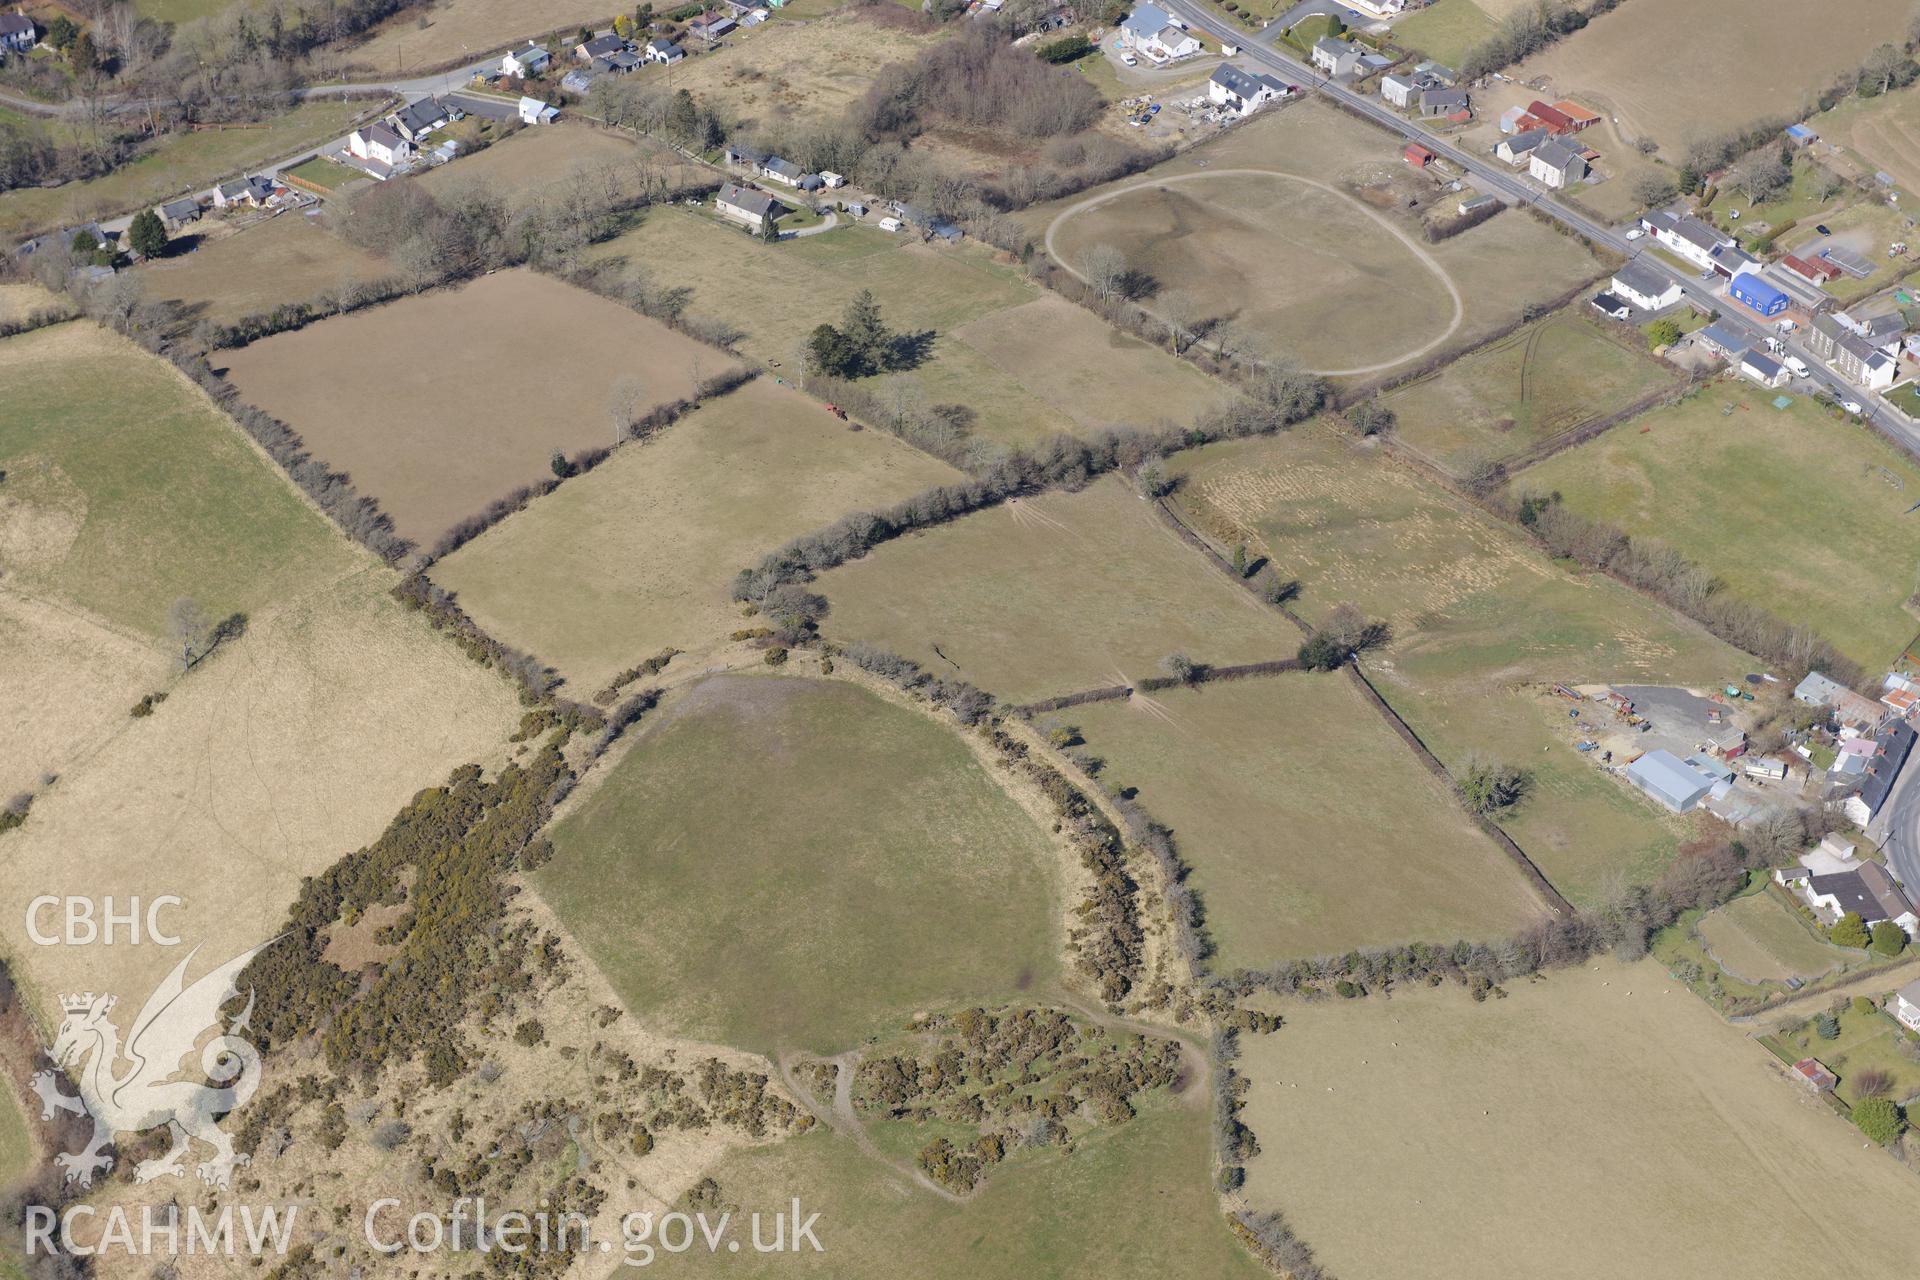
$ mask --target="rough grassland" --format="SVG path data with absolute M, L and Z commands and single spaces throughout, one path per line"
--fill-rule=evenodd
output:
M 1738 978 L 1748 982 L 1808 980 L 1832 971 L 1860 957 L 1860 952 L 1847 952 L 1815 937 L 1794 912 L 1768 891 L 1746 895 L 1704 916 L 1696 927 L 1712 958 Z
M 0 322 L 15 322 L 23 320 L 36 312 L 60 310 L 66 303 L 37 284 L 0 284 Z
M 1425 769 L 1343 676 L 1290 675 L 1181 690 L 1064 711 L 1057 718 L 1081 727 L 1089 752 L 1106 760 L 1103 781 L 1138 788 L 1140 804 L 1175 832 L 1217 948 L 1216 967 L 1227 970 L 1416 939 L 1436 941 L 1509 936 L 1538 917 L 1538 903 L 1505 855 L 1463 815 L 1449 791 Z
M 470 57 L 476 61 L 489 52 L 547 31 L 604 22 L 612 16 L 606 0 L 545 0 L 534 6 L 523 0 L 437 0 L 423 11 L 429 24 L 425 31 L 417 28 L 422 11 L 410 7 L 373 31 L 365 41 L 337 56 L 348 66 L 369 68 L 383 76 Z
M 1418 241 L 1420 227 L 1391 209 L 1428 184 L 1403 163 L 1397 138 L 1335 110 L 1310 101 L 1269 112 L 1140 176 L 1033 209 L 1021 216 L 1037 242 L 1055 222 L 1055 249 L 1071 264 L 1079 250 L 1105 238 L 1166 289 L 1183 288 L 1275 350 L 1314 367 L 1345 370 L 1399 362 L 1444 334 L 1448 344 L 1467 343 L 1508 323 L 1528 302 L 1553 297 L 1598 273 L 1601 261 L 1575 242 L 1517 210 L 1437 245 L 1419 245 L 1432 267 L 1342 196 L 1264 176 L 1226 176 L 1226 170 L 1249 169 L 1303 177 L 1356 195 L 1396 229 Z M 1459 291 L 1462 309 L 1457 329 L 1444 287 L 1436 307 L 1430 294 L 1443 278 Z M 1120 190 L 1128 193 L 1079 214 L 1071 211 Z M 1158 180 L 1199 174 L 1220 176 L 1172 185 Z M 1321 289 L 1321 281 L 1345 281 L 1345 288 Z
M 1243 1069 L 1255 1086 L 1244 1115 L 1265 1150 L 1248 1165 L 1248 1199 L 1281 1208 L 1331 1272 L 1347 1280 L 1480 1280 L 1487 1276 L 1553 1275 L 1573 1280 L 1685 1275 L 1711 1280 L 1792 1280 L 1833 1271 L 1836 1257 L 1865 1273 L 1894 1275 L 1909 1265 L 1910 1247 L 1883 1224 L 1920 1215 L 1920 1182 L 1782 1075 L 1775 1059 L 1720 1020 L 1652 961 L 1626 967 L 1605 959 L 1595 971 L 1562 971 L 1477 1006 L 1457 987 L 1330 1004 L 1288 1003 L 1282 1032 L 1245 1042 Z
M 1291 627 L 1211 569 L 1198 553 L 1180 542 L 1118 478 L 1108 478 L 1079 493 L 1051 493 L 998 506 L 879 548 L 865 557 L 821 575 L 818 586 L 834 607 L 824 629 L 838 640 L 871 640 L 917 660 L 936 673 L 962 677 L 1002 698 L 1025 701 L 1156 675 L 1159 659 L 1176 650 L 1214 665 L 1292 657 L 1300 641 Z
M 790 539 L 826 525 L 849 511 L 882 507 L 936 485 L 960 480 L 960 473 L 879 432 L 852 432 L 803 395 L 762 378 L 691 414 L 648 443 L 624 448 L 594 472 L 569 482 L 436 565 L 432 573 L 488 630 L 558 666 L 583 698 L 615 673 L 669 645 L 688 651 L 687 665 L 713 650 L 730 630 L 751 625 L 728 596 L 734 573 Z
M 53 597 L 159 642 L 166 636 L 170 606 L 180 596 L 192 596 L 215 618 L 260 609 L 288 585 L 339 572 L 353 563 L 344 543 L 297 495 L 218 410 L 170 366 L 88 322 L 73 322 L 0 342 L 0 471 L 0 555 L 11 589 Z
M 1230 1236 L 1207 1184 L 1211 1175 L 1205 1118 L 1189 1106 L 1155 1101 L 1125 1125 L 1096 1127 L 1076 1143 L 1072 1155 L 1019 1153 L 992 1171 L 981 1194 L 959 1205 L 940 1199 L 859 1152 L 851 1141 L 824 1129 L 768 1148 L 738 1152 L 713 1172 L 728 1202 L 768 1214 L 799 1196 L 806 1212 L 821 1211 L 817 1233 L 824 1251 L 761 1256 L 747 1252 L 713 1259 L 694 1252 L 659 1259 L 654 1265 L 668 1275 L 773 1277 L 785 1275 L 861 1280 L 953 1274 L 958 1266 L 976 1280 L 1151 1280 L 1176 1275 L 1185 1280 L 1259 1280 L 1268 1274 Z
M 187 945 L 204 944 L 202 959 L 214 964 L 272 937 L 301 881 L 374 838 L 413 794 L 467 761 L 493 762 L 519 711 L 507 683 L 472 662 L 386 595 L 392 576 L 353 553 L 362 566 L 338 581 L 281 585 L 283 598 L 256 611 L 245 636 L 172 686 L 166 702 L 144 720 L 124 717 L 36 802 L 28 822 L 6 837 L 7 858 L 0 865 L 0 911 L 19 922 L 30 899 L 48 891 L 137 896 L 179 895 L 185 904 L 167 916 Z M 165 947 L 27 947 L 17 955 L 43 1015 L 63 991 L 105 990 L 140 999 L 181 956 Z
M 241 126 L 167 135 L 142 157 L 103 177 L 51 188 L 22 188 L 0 194 L 0 239 L 137 209 L 192 190 L 204 190 L 216 179 L 296 153 L 302 148 L 330 141 L 350 129 L 358 114 L 370 108 L 365 100 L 342 105 L 339 101 L 306 103 L 259 126 Z
M 785 1048 L 837 1052 L 931 1004 L 995 998 L 1049 979 L 1056 963 L 1048 839 L 957 739 L 938 724 L 851 684 L 729 675 L 704 682 L 672 704 L 596 790 L 552 831 L 556 854 L 536 882 L 639 1019 L 674 1033 L 765 1052 Z
M 1534 771 L 1536 793 L 1500 820 L 1559 890 L 1580 904 L 1600 900 L 1622 874 L 1638 880 L 1657 874 L 1689 827 L 1662 814 L 1573 751 L 1564 705 L 1540 693 L 1550 681 L 1706 684 L 1749 669 L 1750 660 L 1608 579 L 1569 574 L 1513 532 L 1372 450 L 1328 428 L 1311 425 L 1272 439 L 1205 447 L 1173 460 L 1188 481 L 1177 499 L 1198 527 L 1226 545 L 1243 540 L 1304 586 L 1297 608 L 1312 621 L 1343 600 L 1393 624 L 1391 650 L 1369 661 L 1382 692 L 1451 769 L 1478 751 Z
M 227 324 L 286 303 L 301 302 L 394 273 L 386 259 L 351 246 L 330 233 L 315 219 L 289 212 L 231 235 L 200 239 L 191 250 L 144 265 L 136 270 L 151 295 L 186 303 L 190 316 Z M 189 230 L 176 244 L 196 236 Z
M 1576 512 L 1614 522 L 1632 534 L 1661 540 L 1725 579 L 1735 590 L 1790 619 L 1806 622 L 1869 669 L 1896 659 L 1920 629 L 1920 621 L 1903 606 L 1920 583 L 1920 541 L 1909 508 L 1920 499 L 1920 466 L 1866 432 L 1829 418 L 1805 396 L 1784 411 L 1774 409 L 1766 391 L 1737 382 L 1713 385 L 1671 409 L 1657 411 L 1527 470 L 1514 482 L 1521 490 L 1560 491 Z M 1725 416 L 1726 403 L 1746 406 Z
M 651 403 L 689 397 L 698 381 L 729 368 L 728 358 L 616 303 L 523 268 L 329 320 L 237 349 L 227 357 L 231 376 L 245 398 L 290 423 L 318 457 L 353 476 L 360 489 L 378 499 L 402 535 L 428 545 L 445 529 L 516 487 L 549 475 L 549 455 L 613 442 L 607 398 L 623 377 L 638 377 Z
M 1654 137 L 1669 157 L 1677 160 L 1688 142 L 1767 117 L 1799 118 L 1818 91 L 1861 64 L 1874 45 L 1903 40 L 1910 14 L 1908 5 L 1873 0 L 1696 0 L 1688 6 L 1683 29 L 1662 0 L 1631 0 L 1509 72 L 1519 81 L 1548 76 L 1554 93 L 1586 95 L 1634 134 Z M 1709 40 L 1688 38 L 1688 31 L 1722 33 Z
M 1637 341 L 1637 334 L 1621 341 L 1577 311 L 1563 310 L 1427 377 L 1396 389 L 1382 401 L 1396 414 L 1395 436 L 1455 471 L 1476 459 L 1490 461 L 1510 457 L 1576 426 L 1617 409 L 1679 377 L 1674 371 L 1626 343 Z
M 1848 97 L 1832 110 L 1814 117 L 1809 123 L 1825 142 L 1849 149 L 1864 161 L 1868 171 L 1887 171 L 1906 191 L 1920 190 L 1920 90 L 1908 89 L 1870 98 Z
M 1198 373 L 1157 349 L 1116 336 L 1093 316 L 1071 314 L 977 246 L 931 247 L 862 226 L 769 247 L 707 217 L 665 208 L 595 252 L 632 259 L 663 284 L 692 288 L 691 312 L 725 320 L 746 332 L 740 350 L 754 357 L 798 369 L 804 341 L 818 323 L 835 321 L 860 289 L 872 290 L 889 325 L 900 331 L 935 331 L 932 356 L 922 367 L 899 376 L 928 403 L 960 403 L 975 411 L 977 434 L 1005 444 L 1029 444 L 1053 434 L 1119 421 L 1186 420 L 1220 393 Z M 1006 336 L 1038 328 L 1044 336 L 1022 344 Z

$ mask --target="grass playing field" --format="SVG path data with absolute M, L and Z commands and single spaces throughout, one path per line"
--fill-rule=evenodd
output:
M 1696 926 L 1713 960 L 1735 977 L 1750 983 L 1796 979 L 1808 981 L 1841 967 L 1860 955 L 1836 947 L 1816 936 L 1794 911 L 1770 892 L 1747 894 L 1704 916 Z
M 1396 415 L 1395 436 L 1457 473 L 1476 463 L 1507 459 L 1575 427 L 1620 408 L 1664 385 L 1677 385 L 1680 375 L 1647 355 L 1632 332 L 1623 337 L 1581 314 L 1586 304 L 1577 303 L 1431 374 L 1394 390 L 1382 400 Z
M 613 443 L 608 398 L 623 378 L 638 378 L 646 403 L 659 404 L 690 396 L 700 381 L 731 368 L 729 357 L 615 303 L 524 268 L 499 272 L 455 288 L 433 291 L 270 337 L 224 355 L 232 378 L 243 397 L 290 423 L 319 458 L 354 477 L 362 491 L 378 499 L 402 535 L 428 546 L 446 529 L 517 487 L 550 475 L 550 455 Z
M 1215 572 L 1197 552 L 1181 543 L 1119 478 L 1108 478 L 1079 493 L 1053 493 L 1015 501 L 885 545 L 820 577 L 818 588 L 834 606 L 823 630 L 840 640 L 870 640 L 915 659 L 934 672 L 965 678 L 999 697 L 1025 701 L 1157 675 L 1159 659 L 1177 650 L 1214 665 L 1292 657 L 1300 642 L 1293 628 Z
M 1297 608 L 1311 620 L 1343 600 L 1392 623 L 1394 644 L 1370 663 L 1381 691 L 1451 769 L 1475 754 L 1489 755 L 1534 772 L 1536 793 L 1499 819 L 1561 892 L 1581 904 L 1603 899 L 1621 875 L 1640 880 L 1658 872 L 1690 825 L 1662 815 L 1575 753 L 1565 709 L 1543 691 L 1552 681 L 1710 684 L 1749 667 L 1739 653 L 1607 579 L 1569 574 L 1508 529 L 1376 452 L 1315 424 L 1271 439 L 1209 446 L 1173 460 L 1186 482 L 1176 499 L 1198 527 L 1224 546 L 1243 541 L 1304 584 Z
M 848 1138 L 824 1131 L 731 1157 L 713 1173 L 729 1203 L 770 1213 L 799 1195 L 805 1211 L 822 1214 L 816 1233 L 824 1251 L 751 1258 L 744 1252 L 717 1262 L 691 1253 L 659 1259 L 654 1265 L 670 1275 L 832 1276 L 837 1280 L 891 1280 L 895 1276 L 949 1274 L 959 1261 L 976 1280 L 1021 1280 L 1038 1275 L 1066 1280 L 1145 1280 L 1177 1274 L 1185 1280 L 1254 1280 L 1269 1275 L 1231 1238 L 1209 1187 L 1210 1161 L 1204 1115 L 1189 1104 L 1153 1100 L 1128 1124 L 1093 1129 L 1070 1154 L 1021 1152 L 995 1170 L 980 1194 L 959 1205 L 942 1200 L 861 1153 Z
M 1602 959 L 1595 970 L 1560 971 L 1477 1005 L 1457 986 L 1344 1003 L 1286 1003 L 1283 1030 L 1245 1043 L 1242 1068 L 1253 1087 L 1244 1115 L 1264 1149 L 1248 1166 L 1247 1196 L 1257 1207 L 1279 1207 L 1331 1272 L 1347 1280 L 1479 1280 L 1492 1275 L 1607 1280 L 1626 1275 L 1783 1280 L 1829 1272 L 1838 1256 L 1868 1271 L 1903 1267 L 1907 1245 L 1877 1227 L 1889 1213 L 1920 1214 L 1920 1182 L 1783 1076 L 1773 1057 L 1718 1018 L 1652 961 L 1629 966 Z
M 1509 936 L 1538 917 L 1538 903 L 1505 855 L 1467 820 L 1448 790 L 1424 768 L 1343 676 L 1301 674 L 1241 681 L 1070 709 L 1053 718 L 1080 727 L 1089 753 L 1106 760 L 1101 779 L 1114 786 L 1137 787 L 1141 806 L 1173 830 L 1206 916 L 1220 970 L 1267 967 L 1284 960 L 1419 939 L 1440 942 Z
M 1560 491 L 1571 508 L 1672 547 L 1726 580 L 1735 591 L 1827 637 L 1868 668 L 1893 661 L 1920 630 L 1920 620 L 1906 605 L 1920 583 L 1920 547 L 1911 508 L 1920 497 L 1920 467 L 1866 431 L 1828 416 L 1811 399 L 1798 396 L 1786 411 L 1772 408 L 1773 394 L 1738 381 L 1711 385 L 1673 408 L 1656 411 L 1521 473 L 1514 485 L 1523 491 Z
M 0 193 L 0 237 L 14 238 L 30 232 L 131 211 L 194 190 L 203 190 L 215 181 L 333 139 L 348 131 L 360 114 L 371 109 L 363 99 L 343 106 L 339 101 L 312 101 L 259 125 L 233 126 L 165 135 L 138 159 L 102 177 L 51 188 L 22 188 Z
M 259 609 L 291 584 L 342 571 L 356 563 L 337 534 L 307 507 L 207 398 L 167 364 L 90 323 L 75 321 L 0 342 L 0 551 L 11 587 L 39 596 L 53 597 L 159 642 L 167 635 L 169 609 L 178 597 L 193 596 L 213 618 Z
M 628 446 L 587 476 L 575 478 L 434 566 L 433 573 L 488 630 L 556 665 L 572 681 L 574 696 L 585 697 L 613 674 L 669 645 L 688 651 L 690 664 L 722 643 L 728 631 L 751 625 L 728 596 L 734 574 L 790 539 L 825 525 L 850 511 L 884 506 L 961 476 L 957 471 L 879 432 L 852 432 L 808 398 L 765 377 L 695 411 L 643 446 Z
M 704 682 L 671 702 L 600 786 L 554 828 L 555 857 L 537 876 L 538 885 L 639 1019 L 672 1032 L 766 1052 L 781 1048 L 837 1052 L 928 1005 L 993 998 L 1047 983 L 1055 970 L 1053 857 L 1047 838 L 955 737 L 930 720 L 847 683 L 726 675 Z

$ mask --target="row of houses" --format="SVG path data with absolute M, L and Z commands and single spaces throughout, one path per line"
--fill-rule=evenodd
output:
M 1794 690 L 1793 697 L 1801 704 L 1828 710 L 1832 728 L 1828 731 L 1835 746 L 1835 760 L 1829 771 L 1829 801 L 1838 801 L 1848 819 L 1863 827 L 1880 814 L 1899 775 L 1912 756 L 1917 737 L 1912 718 L 1920 707 L 1920 681 L 1895 671 L 1885 677 L 1878 700 L 1864 696 L 1817 671 L 1809 673 Z M 1811 759 L 1809 743 L 1796 744 L 1796 753 Z

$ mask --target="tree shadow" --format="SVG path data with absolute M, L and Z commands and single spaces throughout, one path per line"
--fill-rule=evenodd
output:
M 937 335 L 933 329 L 910 333 L 893 334 L 886 353 L 885 366 L 889 372 L 909 371 L 916 368 L 931 358 Z

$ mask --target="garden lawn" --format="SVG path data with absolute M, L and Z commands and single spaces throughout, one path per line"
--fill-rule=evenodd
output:
M 722 675 L 675 697 L 601 783 L 552 830 L 555 854 L 536 882 L 638 1018 L 673 1033 L 767 1052 L 782 1048 L 836 1053 L 930 1005 L 1001 998 L 1050 980 L 1056 965 L 1054 853 L 1046 836 L 951 732 L 924 715 L 842 682 Z

